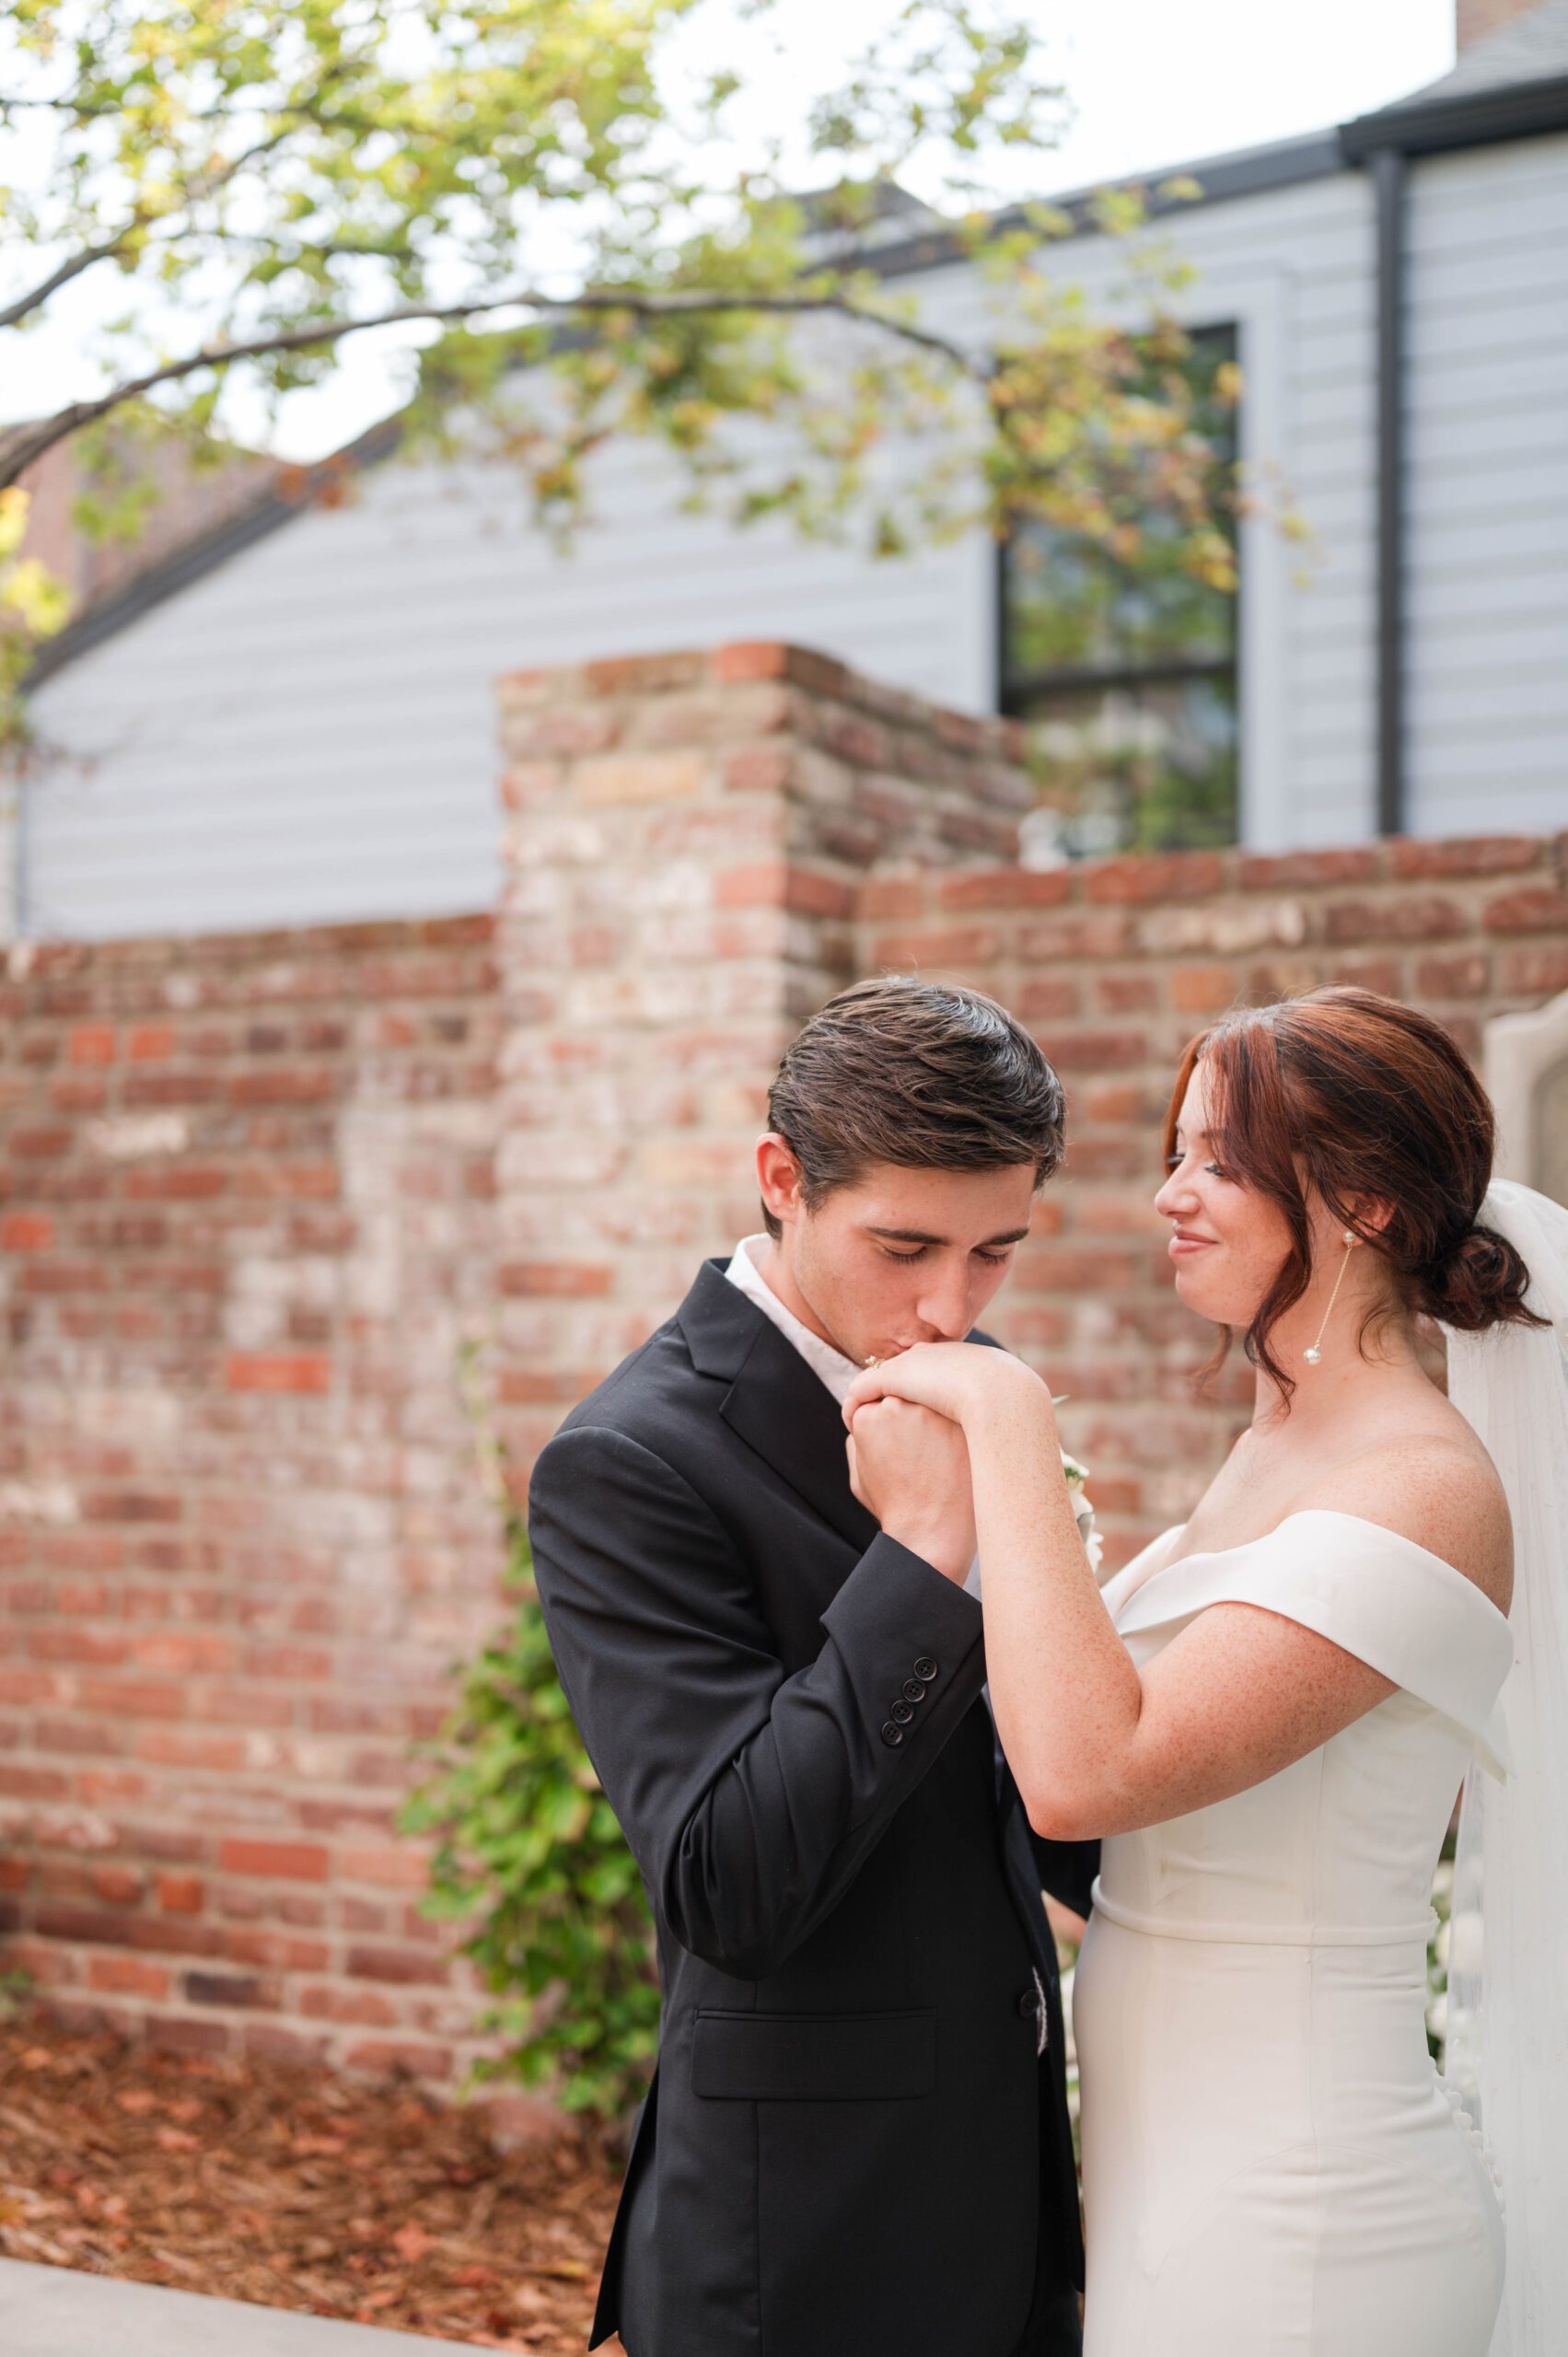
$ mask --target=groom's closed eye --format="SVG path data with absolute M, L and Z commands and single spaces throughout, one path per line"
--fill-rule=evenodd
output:
M 878 1243 L 888 1259 L 912 1263 L 922 1260 L 932 1247 L 946 1248 L 950 1239 L 917 1231 L 900 1231 L 868 1226 L 864 1232 Z M 1027 1237 L 1028 1231 L 1026 1227 L 1015 1231 L 1001 1233 L 973 1249 L 973 1257 L 994 1265 L 1005 1264 L 1011 1248 Z M 889 1248 L 898 1246 L 908 1248 L 904 1249 Z
M 912 1250 L 896 1251 L 883 1247 L 884 1257 L 901 1262 L 915 1262 L 925 1259 L 929 1247 L 923 1246 Z M 997 1265 L 1004 1264 L 1008 1257 L 1008 1250 L 993 1251 L 976 1247 L 972 1257 Z

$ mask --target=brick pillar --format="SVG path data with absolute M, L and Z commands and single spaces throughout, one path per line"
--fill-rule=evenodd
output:
M 760 1225 L 751 1155 L 777 1055 L 802 1020 L 855 972 L 854 924 L 867 869 L 890 858 L 932 866 L 1016 855 L 1017 814 L 1031 799 L 1014 725 L 947 713 L 802 650 L 767 642 L 508 675 L 501 683 L 507 866 L 500 934 L 505 1025 L 500 1200 L 506 1429 L 519 1471 L 574 1400 L 675 1307 L 701 1259 Z

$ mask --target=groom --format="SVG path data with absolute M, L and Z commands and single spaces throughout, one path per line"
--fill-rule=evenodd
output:
M 1063 1155 L 1061 1086 L 1031 1039 L 993 1001 L 963 990 L 892 977 L 846 990 L 807 1024 L 782 1060 L 757 1160 L 767 1232 L 703 1266 L 678 1313 L 568 1417 L 535 1469 L 528 1512 L 538 1585 L 562 1679 L 579 1728 L 638 1863 L 657 1927 L 663 2014 L 659 2065 L 635 2129 L 590 2345 L 619 2330 L 630 2357 L 1055 2357 L 1077 2351 L 1081 2252 L 1054 1949 L 1040 1898 L 1041 1881 L 1086 1911 L 1093 1846 L 1056 1847 L 1031 1835 L 986 1709 L 968 1469 L 958 1427 L 902 1402 L 880 1421 L 852 1485 L 839 1405 L 857 1365 L 925 1340 L 964 1338 L 1005 1276 L 1037 1190 Z

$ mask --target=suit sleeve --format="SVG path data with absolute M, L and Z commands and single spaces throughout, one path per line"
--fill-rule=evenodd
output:
M 1064 1841 L 1049 1839 L 1030 1832 L 1041 1888 L 1083 1917 L 1087 1918 L 1092 1909 L 1091 1886 L 1099 1870 L 1100 1840 Z
M 684 1479 L 642 1445 L 607 1428 L 577 1427 L 557 1435 L 540 1457 L 529 1492 L 529 1531 L 537 1585 L 563 1687 L 601 1783 L 670 1932 L 686 1948 L 724 1971 L 752 1980 L 771 1975 L 828 1915 L 981 1690 L 984 1674 L 981 1608 L 952 1582 L 885 1534 L 876 1538 L 822 1617 L 826 1642 L 811 1666 L 788 1677 L 774 1651 L 745 1567 L 714 1514 Z M 921 1663 L 931 1672 L 896 1745 L 884 1739 L 891 1705 Z

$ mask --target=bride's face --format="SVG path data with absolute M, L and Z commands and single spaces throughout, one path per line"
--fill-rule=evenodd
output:
M 1195 1064 L 1182 1104 L 1168 1175 L 1154 1199 L 1156 1211 L 1172 1225 L 1168 1248 L 1178 1296 L 1197 1314 L 1214 1322 L 1242 1328 L 1249 1326 L 1289 1248 L 1290 1234 L 1283 1213 L 1268 1197 L 1229 1177 L 1215 1156 L 1211 1137 L 1211 1108 L 1202 1060 Z

